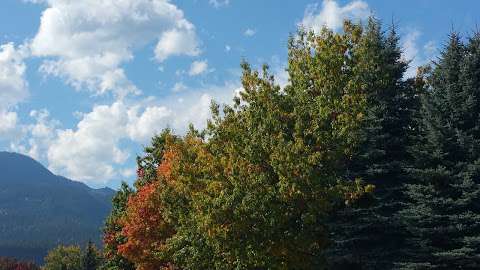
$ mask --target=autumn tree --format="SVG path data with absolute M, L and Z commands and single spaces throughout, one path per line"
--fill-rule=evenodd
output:
M 134 263 L 138 269 L 321 269 L 326 267 L 324 252 L 329 242 L 326 224 L 327 218 L 337 205 L 354 203 L 372 191 L 371 185 L 364 187 L 360 181 L 350 182 L 345 179 L 346 167 L 358 143 L 359 132 L 365 113 L 365 88 L 358 79 L 359 47 L 363 27 L 346 22 L 343 34 L 324 29 L 319 35 L 302 31 L 290 39 L 288 71 L 291 83 L 283 89 L 278 85 L 266 66 L 259 72 L 243 62 L 243 91 L 235 98 L 232 106 L 212 105 L 212 117 L 205 131 L 197 131 L 192 126 L 184 137 L 173 136 L 168 130 L 153 139 L 152 146 L 147 148 L 145 156 L 139 158 L 139 178 L 135 184 L 137 191 L 129 197 L 121 224 L 121 235 L 125 240 L 118 248 L 119 253 Z
M 205 133 L 192 130 L 176 145 L 178 156 L 169 174 L 173 185 L 160 176 L 160 196 L 163 200 L 163 216 L 175 227 L 175 233 L 165 242 L 176 266 L 187 269 L 313 269 L 325 268 L 323 253 L 328 243 L 325 221 L 335 202 L 350 202 L 366 192 L 358 182 L 353 190 L 344 186 L 345 165 L 356 144 L 358 131 L 364 114 L 364 89 L 353 76 L 357 59 L 356 52 L 361 34 L 360 26 L 347 23 L 343 34 L 337 34 L 325 29 L 318 35 L 301 31 L 297 37 L 291 40 L 289 50 L 289 66 L 290 84 L 284 90 L 278 86 L 265 66 L 260 74 L 244 62 L 243 66 L 243 90 L 233 106 L 212 106 L 212 118 Z
M 82 259 L 82 252 L 80 246 L 58 246 L 50 251 L 47 255 L 44 260 L 44 265 L 41 270 L 83 270 Z
M 152 270 L 165 269 L 169 267 L 169 260 L 164 260 L 156 254 L 164 253 L 166 246 L 165 240 L 174 233 L 169 224 L 165 222 L 162 216 L 162 203 L 157 193 L 158 183 L 149 183 L 142 187 L 129 199 L 125 217 L 122 221 L 123 228 L 121 233 L 126 237 L 127 241 L 118 247 L 119 253 L 134 263 L 139 270 Z
M 149 259 L 149 263 L 141 263 L 148 256 L 136 257 L 143 253 L 135 253 L 133 248 L 138 241 L 146 239 L 136 239 L 143 235 L 139 229 L 141 224 L 135 224 L 137 216 L 131 217 L 138 214 L 134 210 L 130 210 L 127 214 L 127 208 L 134 209 L 154 210 L 147 207 L 153 197 L 154 185 L 149 185 L 157 181 L 157 169 L 162 161 L 165 148 L 165 144 L 167 139 L 175 140 L 176 137 L 172 135 L 170 130 L 166 129 L 160 134 L 154 137 L 150 146 L 145 147 L 143 156 L 137 158 L 137 179 L 135 182 L 136 191 L 124 183 L 113 199 L 112 211 L 106 222 L 104 229 L 104 251 L 105 261 L 102 268 L 106 270 L 123 269 L 121 270 L 135 269 L 134 261 L 138 264 L 151 266 L 155 259 Z M 127 255 L 132 261 L 126 258 Z M 131 201 L 130 198 L 136 196 Z M 158 212 L 155 208 L 154 212 Z M 126 215 L 130 212 L 130 216 Z M 160 264 L 163 264 L 160 259 Z

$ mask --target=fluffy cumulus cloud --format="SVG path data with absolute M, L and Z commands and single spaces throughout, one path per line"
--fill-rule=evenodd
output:
M 75 130 L 69 129 L 57 131 L 57 139 L 48 147 L 48 156 L 49 168 L 56 172 L 76 179 L 85 181 L 96 182 L 113 178 L 115 174 L 114 164 L 122 164 L 128 157 L 128 153 L 119 148 L 118 144 L 120 139 L 124 136 L 124 128 L 128 122 L 128 116 L 124 105 L 120 102 L 116 102 L 110 106 L 95 106 L 91 112 L 84 115 L 84 117 L 78 124 Z
M 371 13 L 368 5 L 366 2 L 359 0 L 352 1 L 344 6 L 340 6 L 335 0 L 323 0 L 321 7 L 317 4 L 311 5 L 307 7 L 304 17 L 300 24 L 308 29 L 312 29 L 317 32 L 321 30 L 323 27 L 327 27 L 333 30 L 337 30 L 342 26 L 345 19 L 357 20 L 367 18 Z
M 139 142 L 143 143 L 147 143 L 151 138 L 154 134 L 159 133 L 162 129 L 166 127 L 172 116 L 173 112 L 169 109 L 163 106 L 149 106 L 140 113 L 140 106 L 134 106 L 128 110 L 129 120 L 127 127 L 127 134 L 130 139 Z
M 181 83 L 176 84 L 174 93 L 161 99 L 153 97 L 131 96 L 140 92 L 128 78 L 122 66 L 133 58 L 136 51 L 154 43 L 153 55 L 159 63 L 175 55 L 198 56 L 201 52 L 195 28 L 184 16 L 183 12 L 167 0 L 89 0 L 81 1 L 59 0 L 27 0 L 31 2 L 44 4 L 46 8 L 42 14 L 37 34 L 23 46 L 15 47 L 12 43 L 0 46 L 0 137 L 12 130 L 17 130 L 18 139 L 10 140 L 10 149 L 27 154 L 39 160 L 45 161 L 53 172 L 100 187 L 109 181 L 134 176 L 134 170 L 129 162 L 132 145 L 147 144 L 152 136 L 168 126 L 178 133 L 184 133 L 191 122 L 199 128 L 204 127 L 209 114 L 210 103 L 213 98 L 222 102 L 230 101 L 238 85 L 232 84 L 205 86 L 200 89 L 192 89 Z M 78 89 L 87 89 L 96 95 L 112 92 L 114 97 L 103 105 L 94 105 L 91 111 L 83 113 L 75 112 L 80 121 L 72 128 L 66 128 L 58 121 L 51 117 L 48 109 L 32 110 L 25 118 L 26 122 L 20 123 L 14 108 L 28 97 L 28 85 L 24 79 L 26 67 L 23 59 L 28 57 L 36 57 L 42 60 L 40 70 L 43 74 L 63 78 L 70 85 Z M 208 61 L 203 60 L 193 62 L 187 73 L 192 77 L 209 71 Z M 214 6 L 226 5 L 229 1 L 215 1 Z
M 42 15 L 40 27 L 30 46 L 33 56 L 47 57 L 40 70 L 48 75 L 52 75 L 64 78 L 70 84 L 77 88 L 86 88 L 97 94 L 113 91 L 118 97 L 140 92 L 128 79 L 121 66 L 135 57 L 132 52 L 152 42 L 157 43 L 154 53 L 158 61 L 163 61 L 173 55 L 198 55 L 200 51 L 194 25 L 185 18 L 183 12 L 167 0 L 124 0 L 120 1 L 106 0 L 85 0 L 81 1 L 61 0 L 43 0 L 48 6 Z
M 209 105 L 213 99 L 223 103 L 231 100 L 238 85 L 232 83 L 218 86 L 207 86 L 202 89 L 185 89 L 185 92 L 160 100 L 154 98 L 141 101 L 123 101 L 119 100 L 110 105 L 96 105 L 92 111 L 81 115 L 82 118 L 74 129 L 63 129 L 57 128 L 53 131 L 51 122 L 43 121 L 37 121 L 37 125 L 43 123 L 43 127 L 36 128 L 37 135 L 33 137 L 33 126 L 29 132 L 35 140 L 22 147 L 17 147 L 19 151 L 27 153 L 34 153 L 36 149 L 44 147 L 50 169 L 56 173 L 97 186 L 105 184 L 109 180 L 131 176 L 131 169 L 124 167 L 129 156 L 129 148 L 121 148 L 121 142 L 126 141 L 141 144 L 148 144 L 152 136 L 158 133 L 166 127 L 170 127 L 176 132 L 182 134 L 186 131 L 190 122 L 199 129 L 205 127 L 206 121 L 210 115 Z M 39 134 L 45 134 L 42 141 Z M 36 112 L 37 117 L 40 112 Z
M 20 129 L 23 136 L 18 137 L 17 140 L 13 140 L 10 146 L 12 150 L 26 154 L 38 160 L 45 160 L 48 147 L 52 144 L 56 137 L 56 130 L 60 125 L 59 121 L 51 118 L 48 110 L 44 109 L 40 110 L 32 110 L 29 115 L 33 120 L 33 124 L 23 124 Z
M 188 24 L 188 29 L 187 31 L 175 29 L 165 32 L 161 36 L 159 41 L 155 49 L 155 56 L 158 61 L 164 61 L 169 57 L 173 55 L 184 55 L 195 56 L 200 54 L 200 50 L 198 46 L 198 42 L 194 31 L 193 25 Z
M 0 139 L 11 137 L 17 130 L 18 117 L 16 112 L 11 110 L 19 103 L 28 97 L 28 84 L 25 79 L 25 73 L 26 67 L 24 61 L 28 51 L 23 47 L 15 47 L 13 43 L 9 43 L 0 46 Z
M 191 76 L 196 76 L 204 73 L 208 71 L 208 61 L 206 60 L 202 60 L 200 61 L 195 61 L 191 64 L 190 69 L 188 73 Z

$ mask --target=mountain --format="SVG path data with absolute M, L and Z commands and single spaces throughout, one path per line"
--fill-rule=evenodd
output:
M 111 200 L 115 192 L 110 188 L 93 189 L 84 184 L 53 174 L 38 162 L 29 157 L 16 153 L 0 152 L 0 256 L 8 256 L 40 262 L 48 250 L 60 244 L 83 244 L 89 240 L 101 243 L 101 228 L 111 208 Z

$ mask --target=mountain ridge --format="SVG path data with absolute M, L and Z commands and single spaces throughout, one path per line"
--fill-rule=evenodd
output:
M 11 256 L 21 259 L 33 260 L 39 262 L 49 249 L 59 244 L 77 244 L 82 245 L 89 240 L 101 244 L 101 229 L 105 219 L 111 208 L 111 200 L 115 191 L 109 188 L 94 189 L 81 182 L 75 181 L 62 176 L 55 175 L 41 164 L 30 157 L 17 153 L 0 151 L 0 256 Z

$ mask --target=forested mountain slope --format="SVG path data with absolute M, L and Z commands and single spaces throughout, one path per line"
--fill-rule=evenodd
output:
M 105 218 L 111 207 L 111 201 L 114 191 L 108 188 L 98 189 L 93 189 L 84 184 L 53 174 L 39 163 L 29 157 L 16 153 L 0 152 L 0 256 L 11 256 L 38 261 L 44 256 L 47 250 L 59 244 L 82 244 L 90 239 L 99 243 L 101 239 L 101 228 Z

